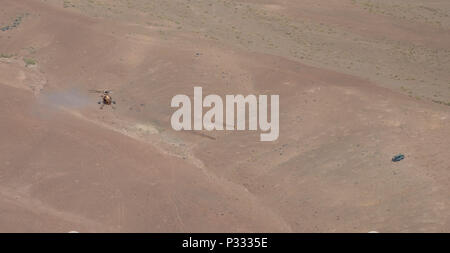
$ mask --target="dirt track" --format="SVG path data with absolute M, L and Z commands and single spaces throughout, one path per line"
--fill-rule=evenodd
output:
M 28 0 L 4 0 L 0 12 L 0 27 L 10 24 L 18 17 L 23 17 L 17 27 L 0 33 L 0 232 L 231 232 L 450 232 L 450 138 L 450 71 L 450 5 L 444 0 L 431 3 L 416 0 L 405 6 L 400 0 L 394 8 L 385 0 L 369 1 L 362 0 L 294 1 L 271 0 L 261 1 L 172 1 Z M 177 94 L 193 95 L 193 86 L 202 86 L 205 94 L 280 94 L 280 138 L 275 142 L 259 143 L 259 132 L 174 132 L 170 126 L 170 99 Z M 96 95 L 88 94 L 87 89 L 113 89 L 118 108 L 98 110 Z M 393 164 L 390 159 L 397 153 L 404 153 L 407 159 Z

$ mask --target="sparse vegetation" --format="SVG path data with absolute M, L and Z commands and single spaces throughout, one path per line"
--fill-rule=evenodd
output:
M 21 15 L 16 18 L 8 25 L 1 27 L 0 26 L 0 31 L 6 32 L 16 28 L 21 24 L 23 18 L 29 14 L 27 13 L 22 15 Z
M 0 56 L 0 58 L 10 58 L 14 57 L 14 54 L 9 54 L 1 53 Z
M 63 1 L 63 6 L 64 8 L 75 7 L 75 5 L 70 2 L 72 1 L 66 0 Z
M 37 61 L 36 60 L 31 58 L 25 58 L 27 57 L 23 58 L 23 62 L 24 61 L 26 66 L 28 67 L 30 65 L 36 65 L 37 63 Z
M 450 102 L 446 102 L 437 100 L 432 100 L 433 102 L 439 104 L 443 105 L 450 106 Z

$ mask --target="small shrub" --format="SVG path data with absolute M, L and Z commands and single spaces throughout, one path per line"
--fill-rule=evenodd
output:
M 23 58 L 24 62 L 25 62 L 26 66 L 32 65 L 36 65 L 37 62 L 35 62 L 37 61 L 31 58 Z
M 15 55 L 11 54 L 7 54 L 1 53 L 0 56 L 0 58 L 11 58 Z

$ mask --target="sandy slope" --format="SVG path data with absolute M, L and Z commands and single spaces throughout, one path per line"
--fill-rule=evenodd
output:
M 449 55 L 448 4 L 435 2 L 443 12 L 420 12 L 422 4 L 417 0 L 410 6 L 390 8 L 385 1 L 375 1 L 378 7 L 369 7 L 365 1 L 287 1 L 122 1 L 7 0 L 2 4 L 0 27 L 23 15 L 22 21 L 16 28 L 0 33 L 0 139 L 0 231 L 154 232 L 286 231 L 291 232 L 419 232 L 450 231 L 448 191 L 450 187 L 449 124 Z M 193 95 L 193 86 L 202 86 L 205 94 L 280 94 L 280 139 L 272 143 L 259 143 L 259 132 L 174 132 L 170 126 L 170 99 L 177 94 Z M 98 110 L 96 96 L 86 92 L 94 87 L 115 89 L 116 109 Z M 398 164 L 391 163 L 390 158 L 401 151 L 408 157 Z

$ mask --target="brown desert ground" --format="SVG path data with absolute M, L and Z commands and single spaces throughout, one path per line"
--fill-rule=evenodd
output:
M 323 0 L 2 0 L 0 4 L 0 29 L 0 48 L 0 232 L 370 232 L 450 232 L 450 2 L 446 0 Z M 175 109 L 170 106 L 171 98 L 179 93 L 193 96 L 193 86 L 202 86 L 204 95 L 280 94 L 280 137 L 275 142 L 259 142 L 260 131 L 174 131 L 169 120 Z M 117 105 L 99 110 L 97 94 L 89 94 L 89 89 L 112 89 Z M 393 163 L 390 158 L 399 153 L 406 154 L 403 161 Z

